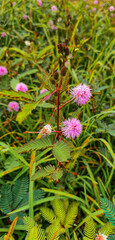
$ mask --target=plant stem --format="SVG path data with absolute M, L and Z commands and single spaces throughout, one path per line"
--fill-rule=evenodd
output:
M 59 101 L 60 95 L 60 91 L 58 90 L 57 104 L 57 132 L 59 132 L 59 113 L 60 107 L 59 106 L 60 102 Z

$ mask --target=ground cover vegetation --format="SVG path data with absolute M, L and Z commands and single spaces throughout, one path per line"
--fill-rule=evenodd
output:
M 114 144 L 115 130 L 114 82 L 115 72 L 115 28 L 114 24 L 115 10 L 114 1 L 94 1 L 82 0 L 76 1 L 60 0 L 56 1 L 40 0 L 1 0 L 0 5 L 0 240 L 11 240 L 15 239 L 22 240 L 59 240 L 111 240 L 115 239 L 115 164 Z

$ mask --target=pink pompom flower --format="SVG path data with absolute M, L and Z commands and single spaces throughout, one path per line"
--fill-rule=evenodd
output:
M 54 25 L 50 28 L 52 28 L 52 30 L 56 30 L 58 28 Z
M 92 10 L 95 12 L 97 9 L 94 7 Z
M 17 102 L 13 101 L 9 103 L 8 106 L 8 110 L 9 112 L 13 112 L 14 109 L 17 113 L 19 109 L 19 106 Z
M 37 0 L 39 6 L 42 6 L 42 1 L 41 0 Z
M 114 6 L 110 6 L 109 11 L 110 9 L 110 13 L 111 12 L 115 10 Z
M 23 19 L 27 20 L 27 15 L 23 15 Z
M 103 7 L 102 3 L 101 5 L 100 3 L 100 7 Z
M 40 94 L 44 93 L 45 92 L 49 90 L 45 89 L 42 89 L 44 90 L 40 90 Z M 49 99 L 51 95 L 49 95 L 49 96 L 44 98 L 46 101 L 49 100 Z
M 79 136 L 81 134 L 82 130 L 82 126 L 80 122 L 80 121 L 75 118 L 70 119 L 69 117 L 68 120 L 63 121 L 63 127 L 61 128 L 62 132 L 62 133 L 66 138 L 70 138 L 74 139 L 74 138 Z
M 103 234 L 99 233 L 96 238 L 96 240 L 107 240 L 107 237 L 109 237 Z
M 6 37 L 7 34 L 4 32 L 2 32 L 1 35 L 2 37 Z
M 14 7 L 16 4 L 16 2 L 11 3 L 13 4 Z
M 87 9 L 89 7 L 88 3 L 85 7 Z
M 51 9 L 53 12 L 57 11 L 57 8 L 54 4 L 51 8 Z
M 27 92 L 28 90 L 27 84 L 26 86 L 25 84 L 21 82 L 17 84 L 16 87 L 16 91 L 18 92 L 19 91 L 23 92 Z
M 98 4 L 98 1 L 96 0 L 94 2 L 95 5 Z
M 0 75 L 3 76 L 7 74 L 7 69 L 5 67 L 1 66 L 0 67 Z
M 81 106 L 81 105 L 85 105 L 89 100 L 91 96 L 91 89 L 85 84 L 81 85 L 83 84 L 79 84 L 77 87 L 73 87 L 73 88 L 70 92 L 73 98 L 75 98 L 74 101 L 74 102 L 78 102 L 76 103 Z

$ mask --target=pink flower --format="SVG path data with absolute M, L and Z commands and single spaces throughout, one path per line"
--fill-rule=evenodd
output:
M 57 28 L 54 24 L 52 27 L 52 30 L 56 30 Z
M 98 4 L 98 1 L 96 0 L 94 2 L 95 5 Z
M 65 125 L 61 128 L 63 135 L 67 138 L 71 138 L 71 136 L 74 140 L 74 138 L 79 136 L 81 134 L 82 130 L 82 126 L 80 122 L 80 121 L 75 118 L 70 119 L 69 117 L 68 120 L 63 121 L 63 125 Z
M 57 11 L 57 8 L 54 4 L 51 8 L 51 9 L 53 12 Z
M 11 3 L 13 4 L 14 7 L 16 4 L 16 2 Z
M 86 0 L 82 0 L 85 2 L 86 2 Z
M 13 101 L 9 103 L 8 106 L 8 111 L 11 112 L 12 112 L 14 109 L 17 113 L 19 109 L 19 106 L 17 102 Z M 13 109 L 13 110 L 12 111 L 12 109 Z
M 16 91 L 18 92 L 19 91 L 24 92 L 28 91 L 28 87 L 23 83 L 21 82 L 17 84 L 16 87 Z
M 0 75 L 3 76 L 7 74 L 7 69 L 5 67 L 1 66 L 0 67 Z
M 51 20 L 49 20 L 48 25 L 51 26 L 53 25 L 53 21 Z
M 6 37 L 7 34 L 4 32 L 2 32 L 1 35 L 2 37 Z
M 94 8 L 91 10 L 95 11 L 98 9 Z
M 67 60 L 65 63 L 66 68 L 67 67 L 69 66 L 69 62 Z
M 91 89 L 85 84 L 81 85 L 80 83 L 77 87 L 73 87 L 73 88 L 70 92 L 73 98 L 75 98 L 74 101 L 75 103 L 76 101 L 78 105 L 85 105 L 89 100 L 91 96 Z
M 27 20 L 27 15 L 23 15 L 23 19 Z
M 101 5 L 100 3 L 100 7 L 103 7 L 102 3 Z
M 45 89 L 42 89 L 44 90 L 40 90 L 40 94 L 44 93 L 45 92 L 49 90 Z M 49 95 L 49 96 L 44 98 L 46 101 L 49 100 L 49 99 L 51 95 Z
M 86 8 L 90 7 L 89 6 L 88 3 L 85 7 Z
M 42 1 L 41 0 L 37 0 L 37 1 L 40 7 L 41 5 L 42 7 Z
M 111 12 L 115 10 L 114 6 L 110 6 L 109 11 L 110 9 L 110 13 Z

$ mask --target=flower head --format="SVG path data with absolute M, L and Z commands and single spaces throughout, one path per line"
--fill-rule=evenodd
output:
M 57 28 L 54 24 L 52 27 L 52 30 L 56 30 Z
M 86 8 L 90 7 L 89 6 L 88 3 L 85 7 Z
M 52 130 L 51 126 L 48 124 L 44 126 L 41 131 L 43 137 L 44 136 L 45 137 L 51 134 Z
M 81 85 L 83 84 L 79 84 L 77 87 L 73 87 L 73 88 L 70 92 L 73 98 L 75 98 L 74 101 L 74 102 L 78 102 L 76 103 L 81 106 L 81 105 L 85 105 L 86 103 L 87 102 L 88 102 L 91 96 L 91 89 L 85 84 Z
M 98 4 L 98 1 L 96 0 L 94 2 L 95 5 Z
M 42 1 L 41 0 L 37 0 L 37 1 L 40 7 L 41 5 L 42 7 Z
M 100 7 L 103 7 L 102 3 L 101 5 L 100 3 Z
M 110 6 L 109 11 L 110 9 L 110 13 L 111 12 L 115 10 L 114 6 Z
M 30 41 L 26 40 L 25 43 L 26 46 L 30 46 L 31 45 Z
M 49 90 L 45 89 L 42 89 L 44 90 L 40 90 L 40 94 L 44 93 L 45 92 Z M 50 96 L 50 94 L 47 98 L 47 96 L 44 98 L 46 101 L 49 100 Z
M 4 32 L 2 32 L 1 35 L 2 37 L 6 37 L 7 34 Z
M 13 4 L 14 7 L 16 4 L 16 2 L 11 3 Z
M 95 7 L 91 10 L 96 11 L 97 9 Z
M 103 234 L 99 233 L 96 238 L 96 240 L 107 240 L 107 237 L 109 237 Z
M 63 123 L 63 127 L 61 128 L 63 135 L 67 138 L 71 138 L 71 136 L 74 140 L 74 138 L 79 136 L 82 131 L 82 126 L 80 122 L 80 121 L 75 118 L 70 119 L 69 117 L 67 121 L 66 119 Z
M 3 76 L 7 74 L 7 69 L 5 67 L 1 66 L 0 67 L 0 75 Z
M 23 19 L 27 20 L 27 15 L 23 15 Z
M 51 8 L 51 9 L 53 12 L 57 11 L 57 8 L 54 4 Z
M 17 102 L 13 101 L 9 103 L 8 106 L 8 111 L 11 112 L 12 112 L 14 109 L 17 113 L 19 109 L 19 106 Z M 13 110 L 12 111 L 12 109 L 13 109 Z
M 16 87 L 16 91 L 18 92 L 19 91 L 24 92 L 28 91 L 28 87 L 23 83 L 21 82 L 17 84 Z

